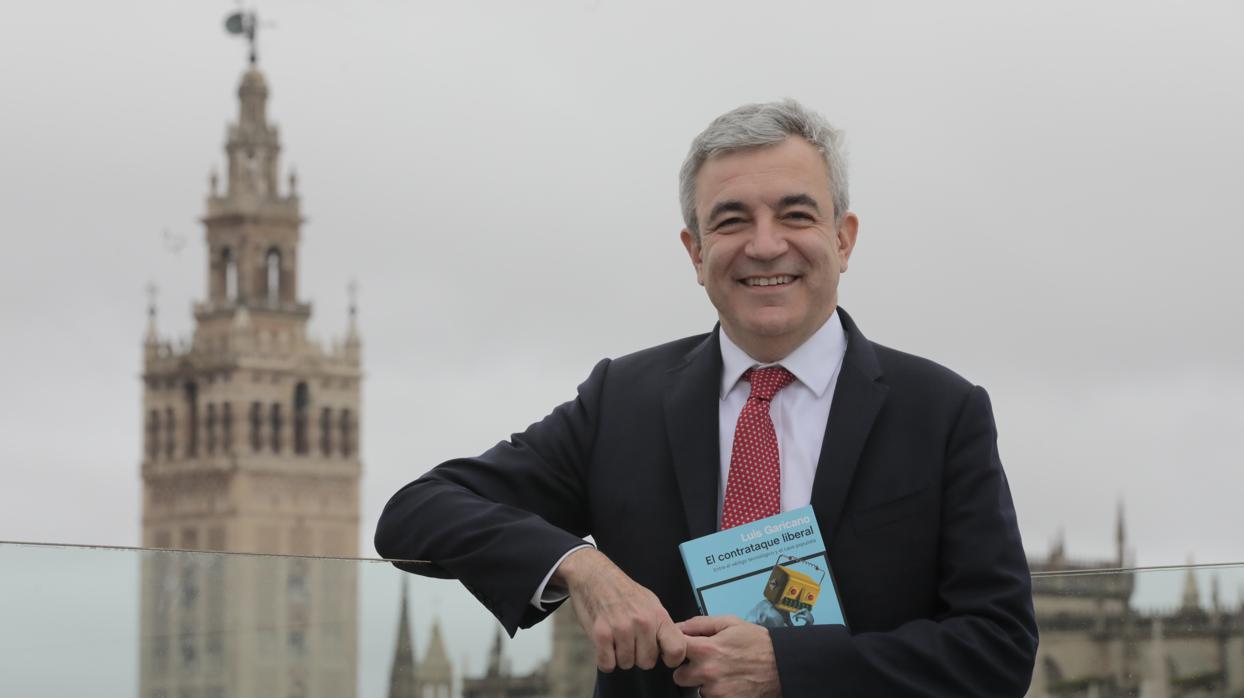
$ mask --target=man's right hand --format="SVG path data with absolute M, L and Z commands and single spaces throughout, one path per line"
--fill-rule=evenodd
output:
M 595 646 L 598 668 L 604 672 L 630 668 L 653 669 L 659 657 L 670 668 L 677 668 L 685 660 L 687 640 L 654 594 L 631 579 L 602 553 L 594 548 L 585 548 L 568 555 L 553 574 L 551 581 L 567 589 L 582 627 Z

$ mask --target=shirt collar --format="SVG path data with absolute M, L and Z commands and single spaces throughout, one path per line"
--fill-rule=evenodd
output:
M 819 398 L 825 393 L 845 353 L 846 337 L 837 309 L 812 336 L 785 358 L 771 364 L 764 364 L 752 358 L 730 339 L 724 329 L 718 331 L 723 365 L 720 397 L 724 399 L 748 369 L 760 366 L 780 365 L 792 373 L 798 381 L 806 386 Z

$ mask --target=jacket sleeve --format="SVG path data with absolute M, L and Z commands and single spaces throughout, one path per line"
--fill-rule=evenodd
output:
M 388 502 L 376 527 L 375 546 L 379 553 L 405 570 L 429 576 L 456 578 L 495 615 L 510 635 L 543 619 L 556 605 L 542 612 L 530 604 L 531 596 L 556 562 L 572 548 L 583 544 L 582 537 L 590 533 L 589 506 L 583 473 L 594 444 L 600 397 L 609 365 L 607 358 L 598 363 L 574 399 L 557 407 L 547 417 L 477 457 L 447 461 L 399 490 Z
M 1037 633 L 1031 595 L 1031 583 L 1010 493 L 997 450 L 995 426 L 988 397 L 983 388 L 973 387 L 967 397 L 948 440 L 942 491 L 942 517 L 939 535 L 937 602 L 940 610 L 933 618 L 910 621 L 888 632 L 849 634 L 844 627 L 827 625 L 771 630 L 784 696 L 939 696 L 1004 698 L 1024 696 L 1029 686 L 1037 645 Z

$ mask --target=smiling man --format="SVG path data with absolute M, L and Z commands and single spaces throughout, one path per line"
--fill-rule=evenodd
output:
M 385 557 L 429 562 L 401 565 L 414 572 L 458 578 L 513 633 L 542 619 L 568 596 L 596 649 L 599 696 L 990 696 L 1025 695 L 1037 646 L 1029 577 L 985 391 L 939 365 L 872 343 L 838 305 L 837 286 L 856 242 L 859 220 L 851 211 L 839 134 L 818 115 L 789 101 L 740 107 L 716 119 L 695 139 L 681 172 L 682 241 L 721 323 L 712 331 L 597 364 L 572 401 L 478 457 L 447 461 L 396 493 L 377 527 L 376 548 Z M 850 629 L 828 625 L 769 629 L 731 617 L 700 617 L 676 547 L 686 540 L 809 504 L 816 510 Z
M 720 314 L 721 328 L 748 355 L 760 362 L 777 362 L 789 355 L 824 325 L 837 308 L 837 286 L 854 245 L 859 222 L 855 214 L 835 208 L 828 168 L 818 148 L 800 137 L 791 136 L 771 146 L 726 151 L 704 162 L 694 179 L 693 207 L 681 237 L 696 269 L 697 277 Z M 700 212 L 705 211 L 701 233 Z

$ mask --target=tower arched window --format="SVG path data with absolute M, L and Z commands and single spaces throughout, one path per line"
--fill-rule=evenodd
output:
M 226 402 L 221 405 L 221 423 L 222 429 L 221 450 L 225 453 L 232 453 L 234 448 L 233 433 L 233 417 L 231 403 Z
M 352 456 L 353 450 L 353 430 L 352 415 L 350 409 L 342 409 L 340 414 L 339 421 L 340 443 L 339 445 L 341 454 L 346 457 Z
M 300 382 L 295 386 L 293 404 L 293 437 L 295 454 L 306 455 L 310 450 L 308 430 L 309 424 L 310 402 L 309 389 L 306 382 Z
M 147 418 L 146 451 L 149 459 L 153 460 L 158 457 L 160 448 L 160 415 L 158 410 L 153 409 L 149 411 Z
M 165 457 L 169 459 L 174 458 L 176 443 L 176 427 L 175 414 L 172 407 L 166 407 L 164 418 L 164 447 Z
M 187 418 L 186 456 L 192 458 L 197 457 L 198 453 L 198 387 L 194 382 L 186 382 L 184 389 Z
M 321 455 L 326 456 L 332 455 L 333 435 L 332 409 L 328 407 L 325 407 L 321 410 L 319 422 L 319 446 Z
M 238 285 L 237 262 L 230 248 L 224 248 L 222 252 L 222 261 L 224 277 L 223 284 L 224 297 L 226 301 L 236 301 L 238 294 Z
M 249 409 L 250 435 L 250 440 L 251 450 L 257 452 L 262 449 L 262 407 L 261 403 L 256 401 L 251 404 Z
M 269 249 L 265 257 L 265 272 L 266 294 L 267 302 L 272 305 L 278 304 L 280 298 L 281 274 L 281 254 L 276 247 Z
M 215 405 L 209 402 L 206 407 L 206 452 L 210 455 L 214 455 L 216 451 L 217 441 L 217 414 Z
M 283 417 L 280 403 L 272 403 L 270 409 L 270 440 L 271 450 L 275 453 L 280 453 L 283 447 L 282 440 L 282 435 Z

